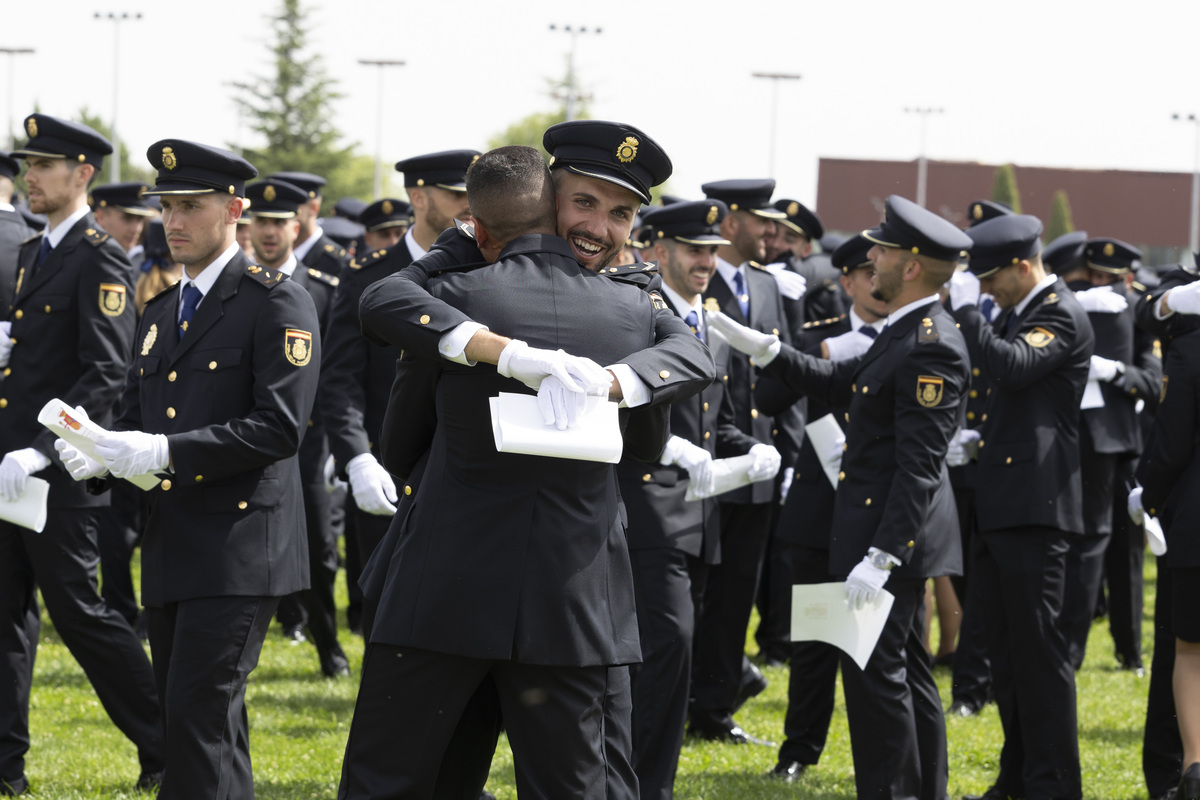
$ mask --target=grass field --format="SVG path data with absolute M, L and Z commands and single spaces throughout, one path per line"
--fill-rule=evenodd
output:
M 257 797 L 281 800 L 335 797 L 341 760 L 351 718 L 362 651 L 362 639 L 342 633 L 355 678 L 333 682 L 321 678 L 314 650 L 309 644 L 293 646 L 283 640 L 277 625 L 273 627 L 248 692 Z M 82 672 L 45 619 L 31 702 L 32 748 L 26 764 L 33 796 L 69 800 L 145 797 L 131 790 L 139 771 L 133 746 L 110 723 Z M 1106 622 L 1093 625 L 1086 662 L 1078 677 L 1079 735 L 1085 797 L 1124 800 L 1146 797 L 1141 770 L 1141 736 L 1148 680 L 1116 669 Z M 679 800 L 774 798 L 854 798 L 854 784 L 848 732 L 840 690 L 828 743 L 820 764 L 793 786 L 776 784 L 763 776 L 776 763 L 774 748 L 686 742 L 675 790 Z M 951 797 L 983 791 L 994 778 L 1001 739 L 1000 722 L 993 704 L 975 719 L 948 719 Z M 742 727 L 761 737 L 780 740 L 786 701 L 787 668 L 767 669 L 771 686 L 737 715 Z M 487 787 L 500 798 L 516 798 L 511 755 L 502 739 Z M 1148 558 L 1144 660 L 1149 664 L 1155 568 Z M 949 671 L 935 672 L 945 706 L 950 700 Z M 339 588 L 340 606 L 345 607 L 344 586 Z

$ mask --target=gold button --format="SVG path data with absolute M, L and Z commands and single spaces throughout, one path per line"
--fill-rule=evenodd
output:
M 5 408 L 7 407 L 8 403 L 7 399 L 5 398 L 0 398 L 0 409 Z
M 913 548 L 915 546 L 915 542 L 913 540 L 909 540 L 907 544 L 908 549 L 909 548 Z
M 865 501 L 865 506 L 871 506 L 872 502 L 871 498 L 867 498 Z
M 215 370 L 219 364 L 215 361 L 210 361 L 207 367 L 211 370 Z
M 307 427 L 310 428 L 314 427 L 314 422 L 312 419 L 308 420 Z
M 172 487 L 172 482 L 168 479 L 164 479 L 161 483 L 161 489 L 164 491 L 169 491 Z
M 857 387 L 856 383 L 852 383 L 852 393 L 857 393 Z
M 705 431 L 703 437 L 703 438 L 706 442 L 710 437 L 712 432 L 708 431 Z
M 839 480 L 844 480 L 846 475 L 844 471 L 840 471 L 838 475 Z
M 168 374 L 167 378 L 169 382 L 174 382 L 177 378 L 177 372 L 173 370 Z
M 144 370 L 143 368 L 139 368 L 139 376 L 144 376 Z
M 709 409 L 709 403 L 704 401 L 703 406 L 703 411 L 707 412 Z
M 752 356 L 748 360 L 750 365 L 753 366 L 755 366 L 755 362 Z
M 752 392 L 755 391 L 756 387 L 756 383 L 752 382 L 750 386 L 750 389 Z
M 1012 463 L 1012 459 L 1011 457 L 1007 457 L 1005 461 L 1006 464 L 1010 464 Z
M 406 496 L 408 496 L 412 494 L 412 489 L 411 485 L 406 485 L 404 488 L 404 492 Z
M 728 374 L 723 376 L 723 381 L 726 382 L 728 382 L 729 378 Z
M 15 311 L 14 316 L 15 319 L 19 320 L 23 318 L 23 311 L 19 309 Z
M 975 413 L 971 411 L 967 412 L 967 419 L 973 421 L 975 418 Z
M 670 370 L 662 370 L 659 374 L 661 379 L 666 379 L 670 377 Z
M 862 392 L 863 394 L 867 394 L 868 392 L 868 388 L 869 387 L 866 386 L 862 387 Z
M 844 414 L 844 418 L 847 423 L 849 422 L 850 418 L 849 414 L 850 413 L 846 412 Z
M 932 320 L 929 318 L 924 318 L 921 323 L 926 327 L 928 327 L 932 326 Z
M 243 500 L 238 502 L 237 506 L 239 510 L 244 510 L 248 508 L 248 502 Z
M 978 391 L 973 389 L 969 391 L 969 397 L 973 399 L 978 397 Z
M 752 418 L 753 419 L 757 419 L 759 415 L 757 409 L 751 409 L 750 413 Z
M 779 432 L 777 428 L 772 430 L 772 434 L 773 436 L 777 436 Z
M 2 374 L 6 377 L 10 376 L 12 371 L 11 368 L 5 368 Z
M 203 481 L 203 476 L 201 475 L 196 475 L 195 478 L 195 482 L 199 483 Z
M 981 450 L 984 447 L 985 443 L 982 439 L 981 439 L 978 446 Z
M 44 306 L 44 313 L 51 313 L 52 307 L 48 304 Z
M 986 421 L 988 416 L 985 412 L 981 417 L 981 421 Z
M 1131 395 L 1136 395 L 1137 391 L 1136 387 L 1132 387 L 1130 390 Z
M 176 415 L 176 410 L 172 407 L 167 407 L 166 414 L 169 419 L 174 419 Z
M 843 446 L 843 452 L 849 451 L 848 450 L 848 443 L 844 443 Z
M 774 335 L 778 336 L 779 334 L 779 329 L 777 328 L 773 328 L 772 331 Z
M 422 325 L 429 324 L 431 317 L 426 314 L 421 316 L 419 320 Z
M 976 367 L 972 369 L 972 375 L 978 377 L 981 373 L 980 369 Z
M 1152 516 L 1157 516 L 1156 508 L 1155 510 L 1154 508 L 1148 510 L 1149 515 Z
M 642 476 L 643 483 L 644 482 L 650 482 L 651 480 L 651 475 L 647 473 Z

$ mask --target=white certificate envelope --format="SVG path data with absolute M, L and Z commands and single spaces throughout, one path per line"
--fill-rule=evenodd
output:
M 25 492 L 16 500 L 8 503 L 0 498 L 0 520 L 33 530 L 39 533 L 43 531 L 47 515 L 47 500 L 49 485 L 47 481 L 34 477 L 27 478 Z
M 59 399 L 55 398 L 47 402 L 38 415 L 38 421 L 72 446 L 97 461 L 102 461 L 94 452 L 95 441 L 109 432 L 105 429 L 89 420 L 80 418 L 75 410 Z M 125 479 L 147 492 L 159 485 L 160 480 L 152 474 L 145 474 Z
M 809 438 L 832 486 L 836 490 L 839 481 L 838 476 L 839 471 L 836 463 L 828 459 L 828 454 L 833 452 L 838 438 L 842 436 L 842 431 L 833 414 L 829 413 L 819 419 L 809 423 L 805 426 L 806 434 Z
M 564 430 L 558 430 L 553 424 L 547 425 L 543 419 L 536 396 L 504 392 L 489 400 L 495 444 L 498 452 L 552 457 L 608 463 L 617 463 L 621 458 L 623 443 L 618 418 L 617 404 L 600 397 L 587 397 L 585 408 L 576 424 Z
M 813 640 L 826 642 L 837 647 L 849 655 L 860 668 L 864 669 L 876 645 L 894 601 L 894 595 L 882 589 L 874 600 L 855 611 L 848 606 L 844 582 L 793 586 L 791 637 L 792 642 Z
M 713 497 L 748 485 L 752 482 L 747 474 L 755 459 L 754 455 L 747 454 L 740 456 L 713 460 L 714 490 L 710 493 L 696 492 L 694 482 L 690 481 L 685 496 L 685 501 L 692 501 L 708 497 Z
M 1147 543 L 1153 555 L 1158 556 L 1164 555 L 1167 551 L 1167 544 L 1161 524 L 1156 517 L 1146 514 L 1144 517 L 1144 530 Z
M 1086 381 L 1085 390 L 1082 396 L 1080 407 L 1082 409 L 1090 409 L 1104 407 L 1105 401 L 1098 381 L 1090 379 Z

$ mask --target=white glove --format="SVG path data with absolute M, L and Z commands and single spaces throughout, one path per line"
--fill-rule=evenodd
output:
M 1089 368 L 1088 379 L 1104 382 L 1111 382 L 1117 379 L 1123 372 L 1123 366 L 1120 362 L 1102 357 L 1097 355 L 1092 355 Z
M 852 359 L 866 353 L 875 340 L 859 331 L 853 331 L 823 340 L 829 352 L 829 360 L 836 361 Z
M 57 439 L 54 446 L 59 455 L 60 460 L 74 480 L 79 481 L 108 474 L 108 469 L 100 462 L 83 453 L 63 439 Z
M 755 359 L 758 366 L 766 366 L 778 353 L 781 347 L 779 336 L 772 334 L 765 334 L 736 322 L 721 312 L 708 312 L 709 326 L 724 338 L 732 348 Z
M 1142 504 L 1142 498 L 1144 487 L 1137 486 L 1129 492 L 1127 500 L 1127 509 L 1132 522 L 1136 525 L 1142 525 L 1146 516 Z
M 331 453 L 327 458 L 323 466 L 323 475 L 326 492 L 332 494 L 347 487 L 347 483 L 337 476 L 335 457 Z
M 24 493 L 28 477 L 50 465 L 50 460 L 36 449 L 27 448 L 7 453 L 0 462 L 0 500 L 11 502 L 18 500 Z
M 363 453 L 351 459 L 347 465 L 347 472 L 353 497 L 358 508 L 365 513 L 384 516 L 395 514 L 398 497 L 395 485 L 391 476 L 370 453 Z
M 771 445 L 760 443 L 752 446 L 747 453 L 755 458 L 747 471 L 747 475 L 751 482 L 757 482 L 774 478 L 781 465 L 781 456 L 776 448 Z
M 978 446 L 981 436 L 980 431 L 968 429 L 960 429 L 951 439 L 948 446 L 946 461 L 948 467 L 956 467 L 965 465 L 971 460 L 977 458 Z
M 1115 292 L 1108 286 L 1101 286 L 1075 293 L 1076 299 L 1084 310 L 1090 313 L 1119 313 L 1127 309 L 1128 303 L 1124 296 Z
M 96 440 L 95 451 L 112 475 L 119 478 L 126 478 L 165 470 L 170 462 L 168 443 L 167 437 L 163 434 L 150 434 L 139 431 L 127 431 L 123 432 L 109 432 Z
M 678 436 L 672 436 L 668 441 L 660 463 L 678 465 L 689 473 L 689 482 L 695 494 L 706 497 L 712 495 L 715 490 L 715 478 L 711 454 L 706 450 Z
M 886 583 L 890 575 L 890 571 L 875 566 L 872 562 L 870 556 L 864 556 L 863 560 L 855 566 L 847 578 L 845 583 L 847 603 L 851 609 L 860 610 L 868 603 L 872 602 Z M 893 557 L 889 556 L 895 564 L 899 562 Z M 877 552 L 875 547 L 868 552 Z
M 844 434 L 839 434 L 834 440 L 828 453 L 824 454 L 825 462 L 831 466 L 834 470 L 840 470 L 841 462 L 845 452 L 846 439 Z
M 571 390 L 555 375 L 550 375 L 542 380 L 537 397 L 538 406 L 546 425 L 553 425 L 560 431 L 575 424 L 584 411 L 588 394 L 580 391 Z
M 791 300 L 800 300 L 806 292 L 806 278 L 799 274 L 789 269 L 782 262 L 765 265 L 765 270 L 769 272 L 775 279 L 780 294 Z
M 11 331 L 11 321 L 0 321 L 0 368 L 8 366 L 9 361 L 12 348 Z
M 966 270 L 956 270 L 949 282 L 949 293 L 952 310 L 957 310 L 969 306 L 977 306 L 980 300 L 980 283 L 977 277 Z
M 553 374 L 569 391 L 587 394 L 595 394 L 611 385 L 612 377 L 605 369 L 590 359 L 572 356 L 561 350 L 555 351 L 533 348 L 523 341 L 513 340 L 504 348 L 498 360 L 497 370 L 502 376 L 516 379 L 533 389 L 539 389 L 543 380 Z
M 1166 306 L 1170 311 L 1185 314 L 1200 314 L 1200 281 L 1195 281 L 1187 285 L 1173 288 L 1166 294 Z

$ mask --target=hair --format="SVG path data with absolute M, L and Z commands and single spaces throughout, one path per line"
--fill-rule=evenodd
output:
M 936 259 L 923 254 L 915 254 L 911 257 L 920 263 L 925 285 L 932 290 L 938 289 L 950 280 L 956 270 L 957 266 L 955 261 Z
M 555 186 L 543 157 L 536 149 L 525 146 L 506 146 L 484 153 L 468 169 L 466 175 L 467 196 L 472 215 L 499 241 L 507 243 L 519 235 L 536 232 L 556 232 Z

